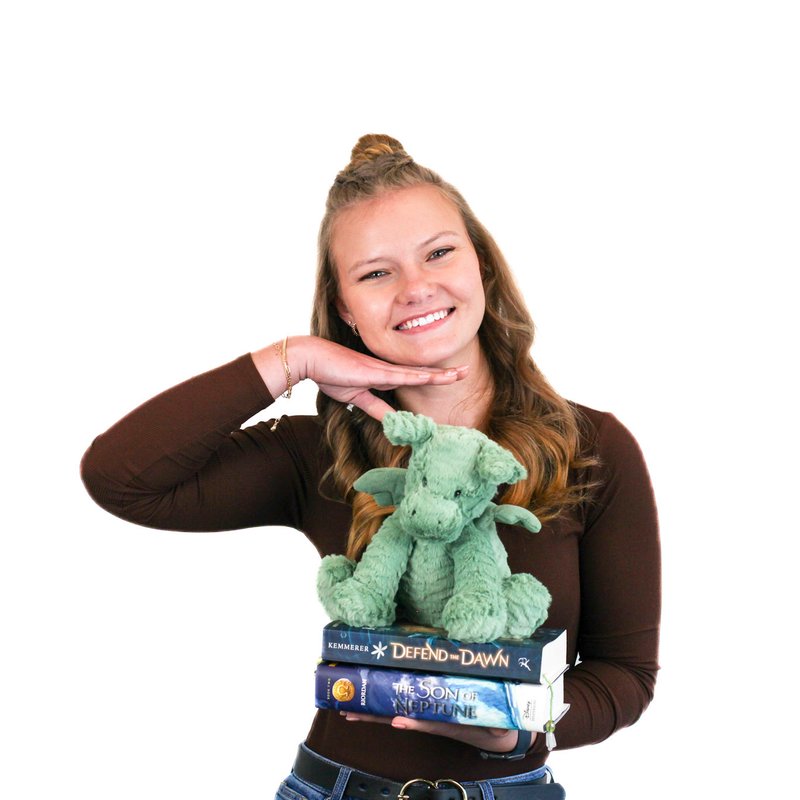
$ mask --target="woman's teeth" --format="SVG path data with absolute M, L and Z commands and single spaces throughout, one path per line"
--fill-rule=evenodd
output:
M 433 322 L 444 318 L 449 315 L 450 311 L 448 310 L 439 310 L 441 311 L 434 312 L 426 316 L 417 318 L 404 322 L 397 326 L 397 330 L 406 330 L 427 325 Z

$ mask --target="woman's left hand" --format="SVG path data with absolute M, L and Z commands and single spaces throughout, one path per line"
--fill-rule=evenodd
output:
M 518 731 L 505 729 L 420 720 L 399 716 L 391 718 L 348 712 L 340 712 L 349 721 L 355 721 L 376 722 L 390 725 L 394 728 L 400 730 L 412 730 L 452 738 L 488 752 L 506 753 L 512 751 L 516 747 L 518 736 Z

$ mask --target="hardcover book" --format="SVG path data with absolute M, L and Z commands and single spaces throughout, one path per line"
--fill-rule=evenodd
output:
M 431 674 L 347 664 L 320 663 L 316 672 L 316 707 L 370 714 L 381 716 L 403 716 L 417 719 L 542 732 L 549 721 L 556 723 L 569 707 L 563 701 L 563 673 L 550 685 L 488 679 L 442 674 Z
M 394 668 L 419 670 L 536 683 L 542 683 L 543 674 L 552 680 L 566 669 L 566 631 L 562 629 L 540 628 L 528 639 L 501 639 L 488 643 L 466 643 L 446 638 L 441 630 L 409 624 L 395 624 L 387 627 L 369 628 L 349 626 L 341 622 L 332 622 L 325 626 L 323 633 L 322 660 L 326 660 Z

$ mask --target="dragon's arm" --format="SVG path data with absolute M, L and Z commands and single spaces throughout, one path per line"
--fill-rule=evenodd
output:
M 495 592 L 499 591 L 499 577 L 504 577 L 508 570 L 505 553 L 499 540 L 493 518 L 487 511 L 481 518 L 468 524 L 457 541 L 450 545 L 454 568 L 454 595 L 466 591 L 486 591 Z
M 358 583 L 368 587 L 371 591 L 383 596 L 394 598 L 401 578 L 406 570 L 412 547 L 412 541 L 409 535 L 404 532 L 394 516 L 388 516 L 365 550 L 355 569 L 353 577 Z

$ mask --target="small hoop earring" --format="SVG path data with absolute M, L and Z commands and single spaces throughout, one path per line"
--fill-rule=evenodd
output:
M 350 326 L 354 336 L 360 338 L 360 335 L 357 328 L 357 325 L 354 320 L 352 320 L 347 324 Z

